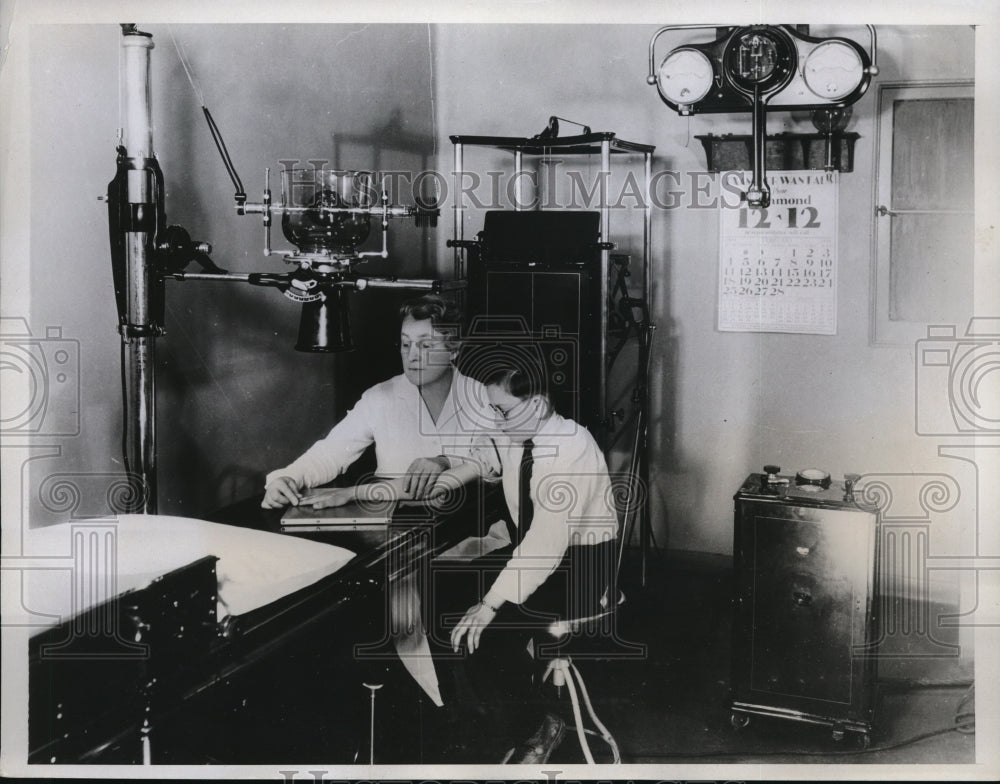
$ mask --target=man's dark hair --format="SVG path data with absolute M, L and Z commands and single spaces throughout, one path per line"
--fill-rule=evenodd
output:
M 497 386 L 521 401 L 537 395 L 545 400 L 549 411 L 552 412 L 552 403 L 548 393 L 547 380 L 542 363 L 522 355 L 512 362 L 510 356 L 500 359 L 498 365 L 485 375 L 482 383 L 486 386 Z

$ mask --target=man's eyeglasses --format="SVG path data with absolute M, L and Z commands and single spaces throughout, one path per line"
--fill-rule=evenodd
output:
M 528 400 L 522 400 L 507 408 L 502 407 L 494 404 L 490 404 L 490 408 L 505 421 L 509 421 L 513 412 L 528 402 Z

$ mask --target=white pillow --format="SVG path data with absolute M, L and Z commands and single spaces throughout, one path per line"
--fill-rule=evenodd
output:
M 338 570 L 354 557 L 354 553 L 341 547 L 286 535 L 181 517 L 158 515 L 123 515 L 117 518 L 77 521 L 25 531 L 22 555 L 32 560 L 30 566 L 22 570 L 22 607 L 5 607 L 5 617 L 15 624 L 55 626 L 73 615 L 123 592 L 148 586 L 155 578 L 210 554 L 219 558 L 216 565 L 218 584 L 218 619 L 248 612 L 312 584 Z

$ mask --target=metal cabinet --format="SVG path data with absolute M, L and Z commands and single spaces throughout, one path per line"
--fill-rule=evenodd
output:
M 744 726 L 754 714 L 830 726 L 836 739 L 843 738 L 845 731 L 859 732 L 862 744 L 867 746 L 876 704 L 876 660 L 873 647 L 877 623 L 878 511 L 860 506 L 842 484 L 798 485 L 795 478 L 773 474 L 751 474 L 735 496 L 735 532 L 734 549 L 736 588 L 734 620 L 730 717 L 734 727 Z

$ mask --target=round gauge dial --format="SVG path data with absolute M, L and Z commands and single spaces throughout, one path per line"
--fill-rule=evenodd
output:
M 790 38 L 777 28 L 762 29 L 745 29 L 734 34 L 726 46 L 724 60 L 726 75 L 737 88 L 743 91 L 761 91 L 765 93 L 773 92 L 786 86 L 794 73 L 796 61 L 795 47 Z
M 819 97 L 827 100 L 836 101 L 844 98 L 854 92 L 861 83 L 864 76 L 864 65 L 858 52 L 851 46 L 841 41 L 826 41 L 818 46 L 807 56 L 803 68 L 803 78 L 809 90 Z
M 662 62 L 657 73 L 657 86 L 662 96 L 673 104 L 690 105 L 704 98 L 712 88 L 714 79 L 714 71 L 710 60 L 703 52 L 693 49 L 682 48 L 672 51 Z
M 796 485 L 808 489 L 825 489 L 829 487 L 831 482 L 829 473 L 821 469 L 813 468 L 806 468 L 797 472 L 796 477 Z

